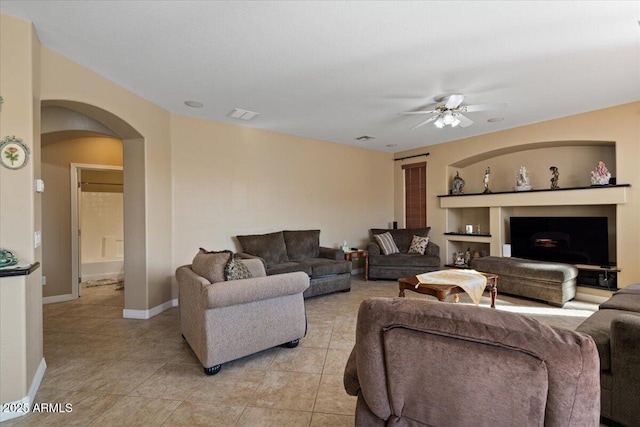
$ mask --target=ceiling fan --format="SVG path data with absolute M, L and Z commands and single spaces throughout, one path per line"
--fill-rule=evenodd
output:
M 461 105 L 464 99 L 464 95 L 460 94 L 453 94 L 451 95 L 436 99 L 437 103 L 432 109 L 428 110 L 413 111 L 401 113 L 407 115 L 413 115 L 432 114 L 432 116 L 411 128 L 412 130 L 433 122 L 436 127 L 442 128 L 448 125 L 452 127 L 467 127 L 474 123 L 473 121 L 461 113 L 466 113 L 498 109 L 506 107 L 508 104 L 504 103 L 475 105 Z

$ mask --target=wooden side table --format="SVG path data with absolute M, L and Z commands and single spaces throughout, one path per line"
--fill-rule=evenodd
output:
M 357 259 L 364 258 L 365 262 L 365 267 L 364 276 L 365 280 L 368 280 L 369 255 L 367 250 L 351 250 L 346 252 L 345 253 L 345 260 L 350 261 Z

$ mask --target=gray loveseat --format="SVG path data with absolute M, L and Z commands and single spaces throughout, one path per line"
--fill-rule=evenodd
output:
M 393 280 L 404 277 L 407 277 L 431 271 L 440 270 L 440 258 L 439 254 L 440 250 L 439 246 L 429 240 L 424 255 L 418 254 L 409 254 L 408 251 L 414 235 L 422 237 L 428 237 L 430 227 L 425 228 L 405 229 L 370 229 L 371 240 L 367 247 L 369 254 L 369 262 L 368 279 L 389 279 Z M 385 233 L 388 232 L 392 235 L 394 241 L 400 252 L 395 254 L 385 255 L 382 251 L 374 236 Z
M 298 230 L 290 231 L 286 230 L 265 234 L 236 236 L 243 250 L 238 255 L 244 258 L 258 258 L 263 262 L 267 275 L 279 274 L 300 271 L 306 273 L 310 278 L 310 287 L 303 293 L 305 298 L 338 291 L 349 291 L 351 286 L 351 262 L 346 261 L 342 250 L 319 246 L 319 240 L 320 230 Z
M 592 336 L 596 344 L 600 358 L 601 416 L 614 421 L 628 427 L 640 427 L 640 282 L 628 286 L 618 291 L 608 300 L 599 306 L 599 310 L 589 317 L 576 330 Z

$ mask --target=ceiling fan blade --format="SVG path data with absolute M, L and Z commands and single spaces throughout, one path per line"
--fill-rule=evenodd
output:
M 420 111 L 416 111 L 402 112 L 403 115 L 412 115 L 429 114 L 436 113 L 439 111 L 433 110 L 422 110 Z
M 495 104 L 470 105 L 469 105 L 461 107 L 459 111 L 465 112 L 469 112 L 482 111 L 500 109 L 505 108 L 509 105 L 506 103 L 497 103 Z
M 425 125 L 436 120 L 440 115 L 435 115 L 433 116 L 413 127 L 410 129 L 412 130 L 416 129 Z
M 456 116 L 460 121 L 459 126 L 463 128 L 467 127 L 473 124 L 473 121 L 465 116 L 461 114 L 456 115 Z
M 449 96 L 445 105 L 446 109 L 454 109 L 460 105 L 464 99 L 464 95 L 460 94 L 452 94 L 454 95 Z

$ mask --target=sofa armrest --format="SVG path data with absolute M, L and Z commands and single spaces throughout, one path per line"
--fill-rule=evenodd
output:
M 612 385 L 611 413 L 615 415 L 614 419 L 624 425 L 636 425 L 640 417 L 640 407 L 638 407 L 638 398 L 640 391 L 640 316 L 629 314 L 620 314 L 612 320 L 610 329 L 611 333 L 610 338 Z
M 246 279 L 213 283 L 205 286 L 202 292 L 203 305 L 208 309 L 218 308 L 242 304 L 290 295 L 301 294 L 309 287 L 309 278 L 307 274 L 303 272 L 291 272 L 293 273 L 278 274 L 269 276 Z
M 353 396 L 357 396 L 360 390 L 360 386 L 357 373 L 356 356 L 356 352 L 355 345 L 350 354 L 344 371 L 343 378 L 343 382 L 345 390 L 349 395 Z
M 345 259 L 345 255 L 343 250 L 342 249 L 338 249 L 319 246 L 319 258 L 324 258 L 336 260 L 343 260 Z
M 376 242 L 370 241 L 367 246 L 367 250 L 370 256 L 373 255 L 381 255 L 381 253 L 382 253 L 379 245 Z
M 612 361 L 612 373 L 615 375 L 621 373 L 626 376 L 630 373 L 635 371 L 638 377 L 640 377 L 640 347 L 640 316 L 629 314 L 621 314 L 613 319 L 611 323 L 610 345 Z M 638 386 L 640 389 L 640 382 Z
M 438 245 L 429 240 L 429 241 L 425 250 L 425 255 L 436 256 L 440 257 L 440 249 Z

